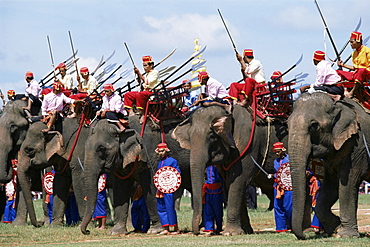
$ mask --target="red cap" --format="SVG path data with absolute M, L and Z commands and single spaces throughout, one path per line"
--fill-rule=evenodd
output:
M 160 148 L 161 149 L 165 149 L 165 151 L 169 152 L 170 150 L 169 151 L 168 147 L 166 143 L 162 143 L 158 144 L 156 149 L 155 152 L 158 152 Z
M 27 71 L 25 77 L 34 77 L 33 72 Z
M 325 53 L 322 51 L 315 51 L 313 57 L 314 60 L 319 61 L 325 60 Z
M 52 86 L 52 88 L 58 90 L 63 88 L 63 84 L 60 82 L 54 82 Z
M 255 56 L 253 54 L 253 50 L 251 49 L 245 49 L 243 52 L 243 56 Z
M 8 96 L 14 96 L 15 95 L 15 91 L 13 90 L 8 90 L 7 93 Z
M 44 88 L 41 92 L 43 96 L 44 96 L 51 92 L 52 90 L 53 89 L 46 87 L 48 88 Z
M 67 68 L 65 63 L 61 63 L 54 69 L 56 70 L 60 68 Z
M 105 84 L 104 86 L 104 90 L 109 90 L 114 91 L 114 88 L 112 84 Z
M 87 67 L 84 67 L 80 68 L 80 73 L 88 73 L 89 71 Z
M 198 81 L 200 82 L 204 81 L 202 80 L 209 77 L 209 76 L 207 72 L 205 71 L 201 71 L 200 73 L 199 71 L 198 77 Z
M 273 144 L 273 151 L 279 150 L 279 149 L 283 151 L 287 151 L 286 150 L 284 147 L 283 143 L 281 142 L 277 142 Z
M 271 77 L 271 79 L 276 79 L 278 77 L 282 75 L 283 74 L 279 71 L 274 71 Z
M 148 55 L 149 56 L 143 56 L 142 59 L 143 63 L 148 63 L 153 62 L 152 57 Z
M 354 39 L 355 41 L 360 42 L 362 39 L 362 33 L 355 31 L 351 32 L 351 34 L 350 39 Z
M 189 80 L 190 79 L 186 79 L 182 81 L 182 84 L 185 84 L 190 83 Z
M 12 165 L 17 166 L 18 164 L 18 160 L 16 159 L 12 159 L 11 162 Z

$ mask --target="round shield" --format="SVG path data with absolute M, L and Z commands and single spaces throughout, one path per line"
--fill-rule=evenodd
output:
M 55 174 L 51 172 L 47 172 L 43 177 L 42 184 L 44 190 L 47 194 L 52 195 L 53 193 L 53 184 L 54 176 Z
M 103 174 L 99 177 L 98 184 L 98 192 L 99 192 L 103 191 L 106 185 L 106 178 L 105 174 Z
M 288 162 L 281 165 L 276 174 L 276 181 L 277 183 L 283 190 L 290 191 L 292 190 L 292 186 L 290 168 L 290 163 Z
M 154 184 L 155 186 L 160 192 L 165 193 L 171 193 L 175 192 L 180 186 L 181 184 L 181 174 L 173 167 L 169 166 L 165 166 L 160 169 L 155 173 L 154 178 Z
M 7 197 L 13 197 L 16 191 L 16 185 L 13 181 L 12 179 L 10 182 L 6 184 L 5 188 L 5 192 Z

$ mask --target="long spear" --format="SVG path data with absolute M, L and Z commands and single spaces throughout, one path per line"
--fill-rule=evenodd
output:
M 74 58 L 75 59 L 76 59 L 74 50 L 72 38 L 70 30 L 69 32 L 68 30 L 70 42 L 72 51 Z M 75 63 L 75 69 L 77 74 L 77 78 L 79 76 L 78 67 L 77 68 L 77 63 Z
M 55 80 L 56 78 L 56 77 L 54 65 L 54 61 L 53 57 L 52 50 L 50 42 L 49 36 L 47 36 L 48 45 L 49 47 L 49 51 L 51 58 L 51 62 L 52 62 L 51 66 L 53 70 L 54 78 Z
M 231 41 L 233 47 L 236 54 L 238 54 L 235 44 L 233 41 L 233 40 L 230 33 L 228 29 L 221 13 L 219 9 L 217 9 L 221 19 L 223 23 L 229 37 Z

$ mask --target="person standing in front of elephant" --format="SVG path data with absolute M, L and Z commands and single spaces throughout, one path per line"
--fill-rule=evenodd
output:
M 162 193 L 158 189 L 156 194 L 157 200 L 157 208 L 161 223 L 165 230 L 164 230 L 158 234 L 165 235 L 170 235 L 168 234 L 175 235 L 180 233 L 178 226 L 177 217 L 174 202 L 174 193 Z M 160 158 L 157 169 L 161 169 L 162 167 L 169 166 L 174 167 L 180 174 L 181 171 L 177 160 L 169 156 L 168 152 L 170 152 L 166 143 L 161 143 L 157 145 L 155 152 L 159 154 Z M 174 227 L 174 231 L 170 233 L 170 227 Z
M 99 178 L 98 185 L 98 191 L 96 205 L 93 216 L 93 219 L 97 221 L 98 223 L 97 229 L 101 229 L 101 230 L 106 228 L 106 220 L 107 216 L 106 207 L 107 203 L 106 182 L 107 176 L 106 174 L 102 174 Z
M 310 195 L 312 202 L 312 210 L 314 213 L 311 224 L 311 227 L 314 228 L 315 234 L 319 234 L 323 232 L 324 228 L 320 221 L 318 219 L 316 215 L 315 209 L 317 200 L 318 197 L 320 192 L 319 192 L 321 185 L 321 183 L 309 168 L 307 168 L 306 173 L 306 175 L 308 179 L 308 184 L 310 191 Z
M 283 142 L 278 142 L 273 144 L 273 150 L 277 157 L 274 161 L 274 169 L 275 173 L 274 175 L 275 179 L 274 186 L 274 212 L 276 228 L 276 232 L 285 232 L 291 229 L 292 215 L 292 192 L 290 171 L 289 156 L 286 152 Z
M 370 81 L 370 48 L 363 45 L 362 33 L 355 31 L 351 33 L 349 41 L 352 49 L 355 49 L 352 53 L 352 60 L 353 66 L 345 64 L 343 61 L 338 61 L 337 65 L 350 70 L 350 71 L 337 70 L 337 73 L 341 76 L 342 80 L 354 81 L 354 86 L 352 90 L 348 93 L 346 91 L 346 97 L 351 98 L 357 94 L 359 89 L 363 87 L 363 83 Z
M 218 168 L 214 165 L 207 166 L 205 171 L 206 175 L 206 180 L 204 184 L 202 189 L 203 205 L 203 209 L 204 231 L 206 232 L 205 236 L 210 236 L 214 234 L 219 234 L 222 230 L 223 208 L 223 195 L 222 193 L 223 189 L 222 182 L 222 178 Z M 214 225 L 216 222 L 216 231 Z
M 237 52 L 236 57 L 239 62 L 241 66 L 241 70 L 244 82 L 243 84 L 237 83 L 231 83 L 229 90 L 229 95 L 233 100 L 233 104 L 237 104 L 242 106 L 246 106 L 251 103 L 252 93 L 257 83 L 261 84 L 265 83 L 265 76 L 262 64 L 259 60 L 254 59 L 254 53 L 252 49 L 245 49 L 243 52 L 243 57 Z
M 141 233 L 146 233 L 150 227 L 150 218 L 146 204 L 141 185 L 135 182 L 133 186 L 134 187 L 133 189 L 134 193 L 131 198 L 132 200 L 131 212 L 131 216 L 132 224 L 134 228 L 134 232 Z
M 114 88 L 112 84 L 108 84 L 104 85 L 104 92 L 105 94 L 103 98 L 103 102 L 102 107 L 100 111 L 97 111 L 96 116 L 99 117 L 103 118 L 107 118 L 108 122 L 111 122 L 116 124 L 119 128 L 121 132 L 125 130 L 126 129 L 121 122 L 121 120 L 122 122 L 124 117 L 125 111 L 121 98 L 118 94 L 114 94 Z

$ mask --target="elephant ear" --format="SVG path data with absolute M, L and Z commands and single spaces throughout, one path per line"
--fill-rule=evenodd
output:
M 48 160 L 56 153 L 62 149 L 63 145 L 63 138 L 59 131 L 55 131 L 44 132 L 45 142 L 45 147 L 46 159 Z
M 337 103 L 336 105 L 339 106 L 334 110 L 335 114 L 335 117 L 334 122 L 335 120 L 333 131 L 333 144 L 335 149 L 338 150 L 341 148 L 345 141 L 349 139 L 352 135 L 357 134 L 359 129 L 358 118 L 356 111 L 351 107 Z
M 139 160 L 141 160 L 145 162 L 146 160 L 145 156 L 141 155 L 142 153 L 142 139 L 138 133 L 135 130 L 131 129 L 126 129 L 124 132 L 120 133 L 120 152 L 123 158 L 123 168 L 127 166 L 129 164 L 135 161 L 136 157 L 139 156 Z
M 230 115 L 226 115 L 213 119 L 211 123 L 211 127 L 215 132 L 222 140 L 226 145 L 232 148 L 235 148 L 235 142 L 232 135 L 233 121 L 232 116 Z
M 178 125 L 176 127 L 173 131 L 171 135 L 172 138 L 178 141 L 181 147 L 186 149 L 190 150 L 191 145 L 190 144 L 190 136 L 189 131 L 191 127 L 191 122 L 188 117 L 188 119 L 186 119 Z

